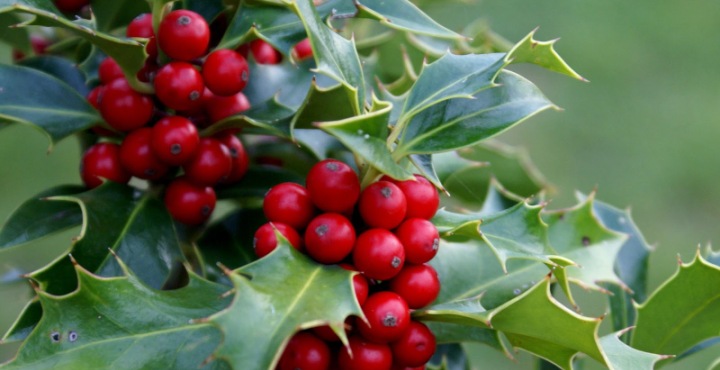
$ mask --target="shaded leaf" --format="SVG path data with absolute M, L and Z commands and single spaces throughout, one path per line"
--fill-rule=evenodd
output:
M 241 113 L 226 118 L 213 124 L 201 132 L 201 136 L 210 136 L 214 134 L 228 129 L 239 128 L 246 128 L 251 131 L 285 137 L 290 137 L 291 121 L 294 111 L 271 98 L 270 100 L 254 105 L 249 109 Z
M 435 353 L 428 363 L 427 365 L 430 370 L 470 370 L 470 365 L 466 355 L 462 347 L 458 344 L 448 344 L 446 345 L 439 345 Z
M 183 9 L 191 10 L 199 14 L 210 24 L 216 17 L 220 13 L 225 9 L 225 7 L 222 0 L 183 0 Z
M 75 194 L 85 190 L 83 186 L 69 185 L 63 185 L 48 189 L 34 196 L 25 202 L 11 214 L 0 230 L 0 249 L 23 244 L 81 224 L 82 220 L 82 214 L 80 208 L 75 204 L 47 200 L 48 197 Z
M 6 343 L 10 342 L 21 341 L 27 338 L 41 318 L 43 313 L 40 302 L 36 296 L 25 306 L 18 317 L 1 339 L 0 343 Z
M 666 356 L 640 351 L 633 348 L 624 343 L 619 339 L 623 332 L 616 332 L 600 338 L 600 344 L 608 363 L 608 368 L 615 370 L 652 370 L 657 362 L 667 358 Z
M 537 65 L 552 71 L 558 72 L 579 80 L 586 81 L 583 77 L 578 74 L 561 58 L 554 49 L 554 44 L 558 39 L 544 42 L 535 40 L 533 37 L 537 29 L 531 32 L 514 46 L 507 54 L 506 59 L 509 63 L 529 63 Z
M 414 5 L 409 0 L 398 0 L 390 2 L 379 0 L 361 0 L 356 3 L 360 14 L 357 16 L 378 20 L 385 26 L 403 31 L 443 38 L 458 39 L 462 37 L 456 33 L 440 25 Z
M 314 78 L 306 96 L 291 124 L 291 128 L 313 128 L 319 123 L 333 121 L 337 121 L 356 118 L 356 113 L 353 109 L 354 101 L 357 92 L 346 85 L 340 84 L 327 88 L 319 87 Z
M 706 247 L 705 259 L 710 263 L 720 266 L 720 251 L 714 251 L 713 252 L 711 244 Z
M 678 355 L 686 351 L 704 340 L 718 336 L 720 330 L 720 267 L 708 263 L 698 253 L 691 263 L 681 263 L 677 272 L 660 286 L 638 309 L 636 328 L 632 337 L 631 345 L 640 350 L 655 353 Z
M 171 364 L 178 369 L 204 369 L 228 368 L 218 361 L 205 365 L 204 361 L 222 340 L 222 332 L 209 325 L 191 325 L 190 320 L 209 316 L 229 305 L 229 298 L 223 298 L 226 287 L 203 280 L 190 273 L 190 281 L 187 286 L 173 291 L 160 291 L 149 288 L 127 270 L 125 276 L 107 279 L 98 277 L 76 264 L 74 268 L 79 283 L 78 289 L 64 296 L 55 296 L 43 291 L 38 291 L 38 298 L 42 306 L 43 316 L 14 359 L 0 367 L 4 369 L 43 369 L 118 368 L 129 369 L 164 368 Z
M 62 81 L 74 89 L 81 96 L 86 97 L 90 89 L 87 87 L 85 77 L 76 64 L 67 59 L 49 55 L 22 59 L 18 64 L 27 67 L 41 71 L 53 76 Z
M 332 157 L 335 152 L 348 150 L 339 140 L 321 130 L 309 129 L 296 129 L 294 132 L 295 139 L 298 144 L 314 156 L 316 160 L 320 161 Z
M 29 32 L 25 29 L 21 28 L 10 28 L 10 26 L 20 23 L 22 20 L 15 14 L 9 13 L 0 14 L 0 29 L 4 30 L 0 34 L 0 43 L 6 43 L 14 49 L 25 53 L 29 53 L 32 51 Z
M 234 368 L 247 370 L 275 368 L 280 352 L 291 335 L 298 330 L 330 323 L 344 339 L 343 322 L 348 315 L 361 315 L 361 310 L 354 296 L 351 273 L 337 266 L 327 266 L 318 264 L 298 252 L 281 237 L 279 245 L 271 254 L 228 275 L 236 290 L 232 304 L 225 310 L 209 318 L 209 322 L 224 330 L 225 339 L 214 356 L 229 362 Z
M 304 63 L 293 65 L 290 61 L 286 59 L 280 64 L 258 64 L 252 59 L 248 61 L 250 70 L 250 77 L 248 83 L 243 92 L 253 106 L 271 100 L 274 96 L 279 103 L 296 110 L 301 106 L 309 91 L 314 74 L 310 71 L 311 65 Z
M 305 179 L 296 173 L 289 170 L 272 166 L 254 166 L 249 168 L 242 180 L 234 184 L 217 188 L 217 195 L 218 199 L 236 198 L 250 198 L 248 197 L 262 198 L 272 186 L 282 182 L 293 182 L 303 184 Z
M 99 32 L 109 32 L 128 25 L 136 16 L 142 13 L 151 12 L 147 1 L 125 0 L 115 0 L 111 1 L 97 0 L 93 0 L 91 4 L 93 14 L 96 21 L 96 27 Z
M 51 141 L 50 148 L 58 141 L 79 131 L 89 128 L 101 119 L 96 110 L 80 95 L 72 88 L 58 79 L 42 72 L 26 67 L 7 65 L 0 65 L 0 120 L 30 124 L 44 132 Z

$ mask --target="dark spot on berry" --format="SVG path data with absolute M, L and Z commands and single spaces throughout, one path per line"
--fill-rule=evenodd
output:
M 439 248 L 439 238 L 435 238 L 433 239 L 432 250 L 437 251 Z
M 145 175 L 149 176 L 150 177 L 154 176 L 156 174 L 156 170 L 152 168 L 149 168 L 144 171 Z
M 590 241 L 591 242 L 589 237 L 587 236 L 583 236 L 582 239 L 582 244 L 583 246 L 587 246 L 590 245 Z
M 259 238 L 255 237 L 253 239 L 253 248 L 256 249 L 256 246 L 258 239 Z
M 230 148 L 230 153 L 232 158 L 237 158 L 238 156 L 238 152 L 236 148 Z
M 192 21 L 190 17 L 186 16 L 182 16 L 178 18 L 177 23 L 180 25 L 184 26 L 189 25 Z
M 328 232 L 329 228 L 326 224 L 320 224 L 315 230 L 315 231 L 317 235 L 322 237 L 323 236 Z
M 57 343 L 59 342 L 61 338 L 61 334 L 58 332 L 52 332 L 50 335 L 52 342 Z
M 68 338 L 70 342 L 75 342 L 78 338 L 78 334 L 74 331 L 70 331 L 68 335 Z
M 391 197 L 393 193 L 392 189 L 388 186 L 384 187 L 383 187 L 380 192 L 381 192 L 382 196 L 387 199 Z
M 242 82 L 243 81 L 248 81 L 249 78 L 248 73 L 247 71 L 243 71 L 241 75 Z
M 398 268 L 401 264 L 402 261 L 401 260 L 398 256 L 393 257 L 393 258 L 391 262 L 391 266 L 394 268 Z
M 382 322 L 383 326 L 388 327 L 393 327 L 397 326 L 397 319 L 392 313 L 388 313 L 382 320 Z
M 327 162 L 325 166 L 329 171 L 334 172 L 338 171 L 339 167 L 336 163 L 332 162 Z
M 206 217 L 206 216 L 210 215 L 211 211 L 211 207 L 207 205 L 205 205 L 201 207 L 201 212 L 202 216 Z
M 174 144 L 172 144 L 170 150 L 171 154 L 176 155 L 180 154 L 182 152 L 182 148 L 180 144 L 176 143 Z
M 199 92 L 195 90 L 189 94 L 190 101 L 194 101 L 200 98 L 201 96 L 200 92 Z

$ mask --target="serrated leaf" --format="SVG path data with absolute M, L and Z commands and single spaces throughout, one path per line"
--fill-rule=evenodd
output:
M 117 0 L 111 1 L 95 0 L 91 2 L 92 12 L 96 22 L 96 27 L 99 32 L 109 32 L 121 27 L 127 26 L 136 16 L 142 13 L 150 12 L 150 9 L 146 1 L 126 0 Z
M 334 153 L 347 150 L 338 139 L 320 130 L 312 129 L 296 129 L 293 133 L 296 141 L 300 147 L 304 149 L 308 152 L 313 155 L 316 160 L 320 161 L 332 157 Z
M 217 48 L 229 48 L 234 49 L 240 45 L 259 37 L 270 43 L 276 49 L 287 55 L 293 46 L 306 37 L 302 23 L 296 14 L 291 10 L 285 7 L 248 4 L 243 4 L 237 11 Z
M 403 31 L 427 35 L 440 38 L 457 39 L 463 38 L 462 36 L 440 25 L 408 0 L 398 0 L 390 2 L 379 0 L 360 0 L 355 3 L 359 12 L 358 16 L 377 20 L 385 26 Z
M 198 247 L 203 257 L 207 269 L 212 269 L 216 276 L 220 277 L 221 271 L 215 268 L 219 263 L 230 268 L 239 268 L 257 259 L 253 249 L 253 240 L 255 231 L 266 221 L 262 209 L 241 209 L 236 212 L 209 226 L 197 242 Z
M 666 281 L 649 297 L 647 301 L 638 307 L 636 328 L 632 337 L 631 345 L 640 350 L 655 353 L 678 355 L 707 339 L 718 336 L 720 332 L 720 276 L 720 267 L 708 263 L 698 253 L 691 263 L 681 263 L 676 273 Z
M 269 100 L 275 98 L 277 102 L 296 110 L 301 106 L 309 91 L 314 74 L 310 71 L 311 63 L 302 63 L 294 66 L 287 58 L 281 64 L 257 64 L 253 59 L 249 60 L 250 78 L 243 92 L 253 106 Z
M 293 182 L 301 184 L 304 183 L 304 178 L 298 174 L 290 170 L 271 166 L 254 166 L 249 168 L 242 180 L 234 184 L 218 188 L 217 195 L 219 199 L 238 198 L 251 198 L 249 197 L 262 198 L 270 188 L 282 182 Z
M 535 29 L 513 47 L 507 54 L 506 59 L 509 63 L 529 63 L 538 65 L 549 70 L 564 74 L 573 78 L 585 81 L 587 81 L 571 68 L 559 55 L 554 49 L 554 44 L 557 40 L 543 42 L 535 40 L 533 37 L 537 29 Z
M 202 130 L 201 136 L 210 136 L 216 133 L 229 129 L 239 128 L 242 129 L 246 128 L 249 132 L 253 131 L 258 133 L 269 134 L 284 137 L 290 137 L 291 133 L 291 121 L 293 117 L 294 111 L 290 108 L 281 104 L 276 99 L 272 98 L 270 100 L 254 105 L 249 109 L 243 112 L 223 119 Z
M 306 96 L 291 124 L 292 129 L 299 128 L 314 128 L 317 123 L 342 120 L 355 118 L 356 113 L 353 109 L 354 101 L 357 92 L 346 85 L 340 84 L 327 88 L 320 87 L 313 78 Z
M 393 106 L 388 102 L 376 102 L 377 108 L 373 112 L 339 121 L 321 123 L 319 127 L 335 137 L 354 153 L 365 161 L 371 167 L 398 180 L 412 179 L 412 174 L 397 164 L 393 158 L 387 144 L 389 113 Z
M 600 345 L 607 360 L 608 368 L 614 370 L 653 370 L 657 362 L 667 358 L 666 356 L 640 351 L 629 346 L 619 339 L 622 334 L 623 336 L 623 332 L 616 332 L 600 338 Z
M 507 71 L 501 71 L 494 82 L 499 85 L 491 86 L 490 81 L 480 92 L 476 92 L 464 99 L 451 99 L 436 102 L 412 117 L 402 134 L 395 154 L 397 158 L 410 154 L 442 152 L 466 147 L 496 135 L 540 112 L 555 107 L 540 91 L 535 85 L 517 74 Z M 422 79 L 422 74 L 411 91 L 408 102 Z
M 22 60 L 17 64 L 44 72 L 55 77 L 64 82 L 71 87 L 81 96 L 87 96 L 89 89 L 86 83 L 85 77 L 76 64 L 67 59 L 54 56 L 38 56 L 36 57 L 26 58 Z
M 162 202 L 148 194 L 136 196 L 134 189 L 124 185 L 111 182 L 107 182 L 98 188 L 79 194 L 53 197 L 54 200 L 70 202 L 81 208 L 83 215 L 83 225 L 81 233 L 69 251 L 77 262 L 86 269 L 104 276 L 117 276 L 123 274 L 121 267 L 108 251 L 112 249 L 146 283 L 155 288 L 161 288 L 173 269 L 184 259 L 173 221 Z M 76 283 L 72 274 L 73 269 L 69 257 L 62 257 L 42 269 L 31 274 L 31 278 L 39 282 L 42 288 L 51 294 L 64 294 L 74 290 Z
M 48 189 L 34 196 L 25 202 L 12 213 L 0 230 L 0 249 L 27 243 L 37 239 L 82 224 L 82 215 L 80 209 L 74 204 L 46 200 L 48 197 L 74 194 L 84 191 L 84 187 L 73 185 L 63 185 Z
M 282 349 L 290 336 L 298 330 L 330 323 L 344 339 L 343 322 L 348 315 L 361 315 L 361 310 L 354 296 L 351 279 L 352 273 L 337 266 L 327 266 L 318 264 L 298 252 L 280 237 L 281 241 L 275 251 L 263 258 L 238 270 L 230 276 L 236 291 L 232 304 L 225 310 L 209 318 L 209 322 L 222 329 L 225 334 L 225 339 L 214 357 L 225 360 L 235 368 L 248 370 L 274 368 Z
M 45 133 L 51 141 L 50 148 L 58 141 L 76 132 L 89 128 L 101 119 L 96 110 L 81 96 L 72 88 L 58 79 L 42 72 L 26 67 L 7 65 L 0 65 L 0 121 L 30 124 Z
M 24 53 L 28 53 L 32 50 L 31 46 L 29 33 L 26 29 L 18 28 L 10 28 L 10 26 L 20 23 L 22 21 L 16 14 L 4 13 L 0 15 L 0 27 L 3 31 L 0 34 L 0 43 L 5 43 L 11 46 L 15 49 Z
M 0 343 L 6 343 L 24 340 L 29 335 L 40 320 L 42 316 L 42 308 L 40 302 L 36 296 L 31 301 L 27 303 L 18 317 L 12 325 L 0 340 Z
M 189 285 L 173 291 L 160 291 L 147 287 L 137 277 L 130 273 L 121 277 L 101 278 L 76 265 L 74 271 L 77 277 L 78 289 L 64 296 L 55 296 L 43 291 L 38 291 L 38 297 L 42 307 L 43 317 L 20 349 L 16 358 L 0 367 L 4 369 L 45 369 L 116 368 L 131 369 L 164 368 L 171 364 L 174 369 L 214 369 L 227 368 L 222 362 L 215 362 L 205 365 L 205 361 L 222 339 L 222 333 L 211 325 L 191 325 L 190 320 L 206 317 L 219 311 L 229 304 L 229 298 L 222 298 L 228 287 L 204 281 L 190 272 Z
M 706 261 L 715 265 L 720 266 L 720 251 L 713 251 L 712 247 L 713 246 L 709 245 L 706 248 L 706 252 L 705 257 Z

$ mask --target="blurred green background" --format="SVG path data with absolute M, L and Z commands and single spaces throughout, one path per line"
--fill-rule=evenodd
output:
M 631 206 L 635 220 L 650 243 L 657 245 L 657 250 L 651 258 L 650 287 L 654 289 L 676 270 L 678 254 L 685 261 L 690 260 L 698 245 L 719 239 L 720 231 L 716 224 L 720 218 L 720 152 L 716 148 L 720 135 L 720 41 L 720 2 L 692 0 L 685 1 L 649 0 L 626 1 L 614 0 L 484 0 L 466 4 L 442 1 L 429 2 L 428 10 L 443 24 L 457 28 L 478 18 L 486 18 L 493 30 L 515 43 L 538 25 L 537 39 L 546 40 L 561 37 L 556 47 L 565 60 L 591 82 L 583 83 L 536 68 L 516 68 L 536 83 L 565 112 L 546 112 L 501 136 L 502 141 L 526 147 L 538 167 L 557 188 L 550 207 L 557 208 L 572 205 L 574 190 L 588 192 L 598 188 L 598 198 L 622 208 Z M 47 156 L 48 140 L 32 128 L 18 125 L 0 130 L 0 220 L 4 220 L 22 201 L 50 186 L 63 183 L 79 183 L 78 167 L 79 151 L 75 139 L 64 140 Z M 7 262 L 24 255 L 22 269 L 38 268 L 65 250 L 76 231 L 70 231 L 34 246 L 24 246 L 0 253 L 0 279 L 14 274 Z M 26 282 L 0 284 L 0 331 L 4 332 L 30 296 Z M 500 359 L 501 355 L 473 347 L 473 355 L 493 359 L 488 369 L 527 369 L 529 365 L 523 358 L 516 364 Z M 715 346 L 703 355 L 666 367 L 670 369 L 704 369 L 719 349 Z M 12 349 L 12 345 L 4 353 L 0 350 L 0 362 Z

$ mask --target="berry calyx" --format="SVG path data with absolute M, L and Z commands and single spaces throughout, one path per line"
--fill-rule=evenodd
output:
M 422 366 L 428 362 L 436 351 L 436 340 L 434 335 L 427 326 L 420 322 L 415 321 L 411 321 L 407 329 L 398 340 L 390 344 L 394 362 L 397 365 L 405 367 L 417 367 Z
M 202 75 L 206 85 L 215 95 L 224 96 L 230 96 L 239 93 L 246 85 L 249 79 L 249 68 L 246 60 L 242 55 L 232 50 L 226 49 L 220 49 L 214 51 L 208 55 L 203 65 Z
M 202 96 L 205 87 L 202 76 L 191 64 L 184 62 L 170 62 L 161 68 L 156 72 L 154 81 L 155 93 L 158 99 L 169 108 L 176 110 L 186 111 L 198 108 L 202 105 Z
M 366 370 L 370 369 L 377 370 L 390 370 L 392 365 L 392 352 L 389 346 L 385 344 L 372 343 L 357 336 L 351 336 L 348 341 L 348 347 L 341 349 L 338 359 L 340 369 L 347 370 Z
M 306 187 L 314 204 L 323 211 L 330 212 L 343 213 L 352 210 L 360 194 L 360 183 L 357 175 L 353 169 L 343 162 L 333 159 L 327 159 L 315 164 L 310 170 L 306 178 Z
M 206 221 L 211 215 L 216 203 L 216 196 L 212 187 L 200 186 L 194 184 L 183 177 L 179 177 L 172 181 L 168 186 L 165 193 L 164 202 L 169 212 L 174 219 L 179 222 L 188 225 L 199 225 Z
M 437 273 L 433 267 L 429 265 L 424 264 L 422 265 L 409 265 L 404 267 L 390 282 L 390 290 L 401 296 L 411 309 L 418 309 L 430 305 L 437 297 L 440 290 L 440 282 L 438 278 Z
M 265 196 L 263 203 L 263 210 L 267 220 L 286 223 L 299 230 L 304 229 L 314 216 L 314 206 L 309 196 L 307 189 L 298 184 L 289 182 L 276 185 L 269 190 Z
M 299 369 L 306 370 L 326 370 L 330 367 L 331 355 L 330 350 L 326 343 L 308 331 L 303 331 L 295 334 L 289 341 L 280 358 L 277 368 L 279 370 L 295 370 Z
M 115 129 L 121 131 L 129 131 L 143 126 L 150 121 L 154 112 L 154 105 L 151 98 L 147 95 L 141 94 L 132 89 L 125 78 L 116 78 L 110 84 L 106 85 L 100 101 L 100 111 L 101 115 L 106 122 Z
M 84 154 L 82 158 L 80 171 L 81 177 L 86 186 L 91 189 L 101 185 L 103 182 L 103 178 L 119 183 L 127 183 L 130 178 L 130 174 L 124 169 L 120 163 L 120 148 L 117 144 L 109 143 L 99 143 L 90 147 Z
M 421 264 L 429 261 L 437 254 L 440 239 L 438 230 L 430 221 L 420 218 L 411 218 L 406 220 L 395 230 L 395 234 L 405 248 L 406 258 L 406 263 Z
M 399 339 L 407 328 L 410 322 L 409 308 L 405 301 L 396 293 L 386 291 L 382 291 L 370 295 L 362 308 L 367 321 L 358 320 L 358 329 L 363 338 L 376 343 L 387 343 Z
M 202 138 L 199 143 L 192 158 L 182 166 L 188 180 L 199 185 L 212 186 L 216 184 L 221 180 L 228 177 L 232 169 L 232 160 L 229 149 L 216 139 L 212 138 Z
M 318 216 L 311 220 L 307 227 L 304 237 L 306 251 L 312 258 L 321 263 L 328 264 L 333 264 L 341 261 L 350 254 L 355 243 L 356 236 L 354 228 L 348 219 L 341 215 L 336 213 L 326 213 Z
M 405 196 L 401 190 L 397 186 L 390 182 L 386 181 L 378 181 L 366 187 L 360 195 L 358 206 L 360 214 L 367 225 L 377 228 L 392 229 L 398 226 L 403 220 L 406 214 L 407 204 Z
M 298 232 L 289 225 L 279 222 L 269 222 L 263 225 L 254 233 L 253 246 L 256 256 L 261 258 L 273 251 L 277 246 L 278 243 L 275 231 L 276 230 L 281 233 L 295 249 L 302 251 L 302 240 Z
M 208 24 L 202 16 L 195 12 L 181 9 L 170 12 L 160 23 L 157 36 L 160 49 L 166 53 L 170 58 L 183 61 L 191 61 L 204 55 L 208 47 L 210 39 L 210 30 Z
M 169 167 L 159 159 L 151 149 L 152 128 L 145 127 L 130 132 L 124 139 L 120 147 L 120 161 L 123 167 L 132 175 L 142 179 L 153 180 L 157 180 L 163 177 L 168 171 Z
M 152 127 L 152 134 L 151 147 L 158 158 L 169 165 L 182 165 L 192 158 L 199 144 L 200 139 L 196 127 L 188 119 L 178 116 L 169 116 L 161 119 Z
M 356 268 L 371 279 L 384 280 L 390 279 L 399 273 L 404 265 L 405 257 L 405 252 L 403 246 L 394 234 L 387 230 L 383 229 L 371 229 L 364 232 L 358 236 L 356 244 L 353 250 L 353 262 Z

